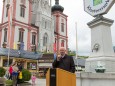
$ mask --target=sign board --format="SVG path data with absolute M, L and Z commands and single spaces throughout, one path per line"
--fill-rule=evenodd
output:
M 94 17 L 98 15 L 106 14 L 110 9 L 113 5 L 115 1 L 115 0 L 84 0 L 84 10 L 89 14 L 92 16 L 94 16 Z

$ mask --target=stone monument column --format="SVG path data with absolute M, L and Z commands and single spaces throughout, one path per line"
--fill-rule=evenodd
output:
M 115 72 L 115 55 L 113 49 L 112 41 L 111 32 L 111 28 L 110 28 L 114 21 L 103 17 L 104 16 L 98 16 L 100 17 L 96 17 L 95 19 L 88 23 L 86 24 L 90 27 L 88 28 L 91 28 L 91 47 L 92 51 L 90 57 L 86 60 L 85 71 L 86 72 L 95 72 L 96 67 L 100 64 L 99 63 L 105 68 L 105 72 Z
M 96 18 L 91 21 L 92 22 L 87 23 L 87 24 L 91 30 L 91 50 L 92 50 L 91 54 L 87 60 L 86 58 L 85 68 L 85 72 L 77 73 L 77 86 L 115 86 L 115 54 L 113 50 L 112 41 L 111 32 L 111 28 L 110 28 L 114 21 L 110 19 L 104 17 L 101 15 L 107 14 L 111 7 L 114 5 L 115 1 L 115 0 L 84 0 L 84 10 L 89 14 L 94 17 Z

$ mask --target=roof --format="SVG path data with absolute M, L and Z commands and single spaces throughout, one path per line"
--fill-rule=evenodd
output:
M 37 59 L 42 57 L 42 53 L 38 52 L 31 52 L 23 50 L 17 50 L 5 48 L 0 48 L 0 56 L 8 56 L 8 51 L 10 51 L 9 56 L 12 57 L 22 58 L 26 59 L 30 59 L 37 60 Z
M 42 58 L 39 58 L 39 60 L 53 60 L 54 58 L 54 54 L 52 53 L 50 54 L 43 54 Z
M 63 12 L 64 9 L 65 8 L 60 5 L 59 4 L 59 0 L 55 0 L 55 4 L 56 5 L 52 6 L 52 10 L 51 8 L 52 12 L 57 11 Z

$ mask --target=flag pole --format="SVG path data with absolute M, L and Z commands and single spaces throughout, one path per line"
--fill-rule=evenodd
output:
M 77 22 L 75 22 L 76 35 L 76 53 L 77 65 L 77 73 L 78 71 L 78 47 L 77 36 L 78 36 L 77 33 Z
M 9 33 L 8 46 L 8 60 L 7 67 L 9 67 L 9 63 L 10 55 L 10 45 L 11 43 L 10 44 L 11 40 L 12 27 L 12 20 L 11 22 L 12 18 L 12 8 L 10 0 L 9 0 L 9 4 L 10 4 L 8 11 L 8 30 L 9 28 L 8 32 L 9 30 L 8 34 Z
M 55 54 L 54 50 L 54 40 L 52 40 L 53 45 L 52 43 L 52 45 L 53 47 L 50 47 L 51 51 L 52 51 L 52 49 Z M 52 30 L 52 14 L 50 20 L 51 18 L 50 27 Z M 52 4 L 52 0 L 49 0 L 50 2 L 49 6 L 50 4 L 50 10 L 51 10 Z M 54 37 L 54 35 L 51 36 Z M 51 46 L 51 44 L 49 45 Z M 52 11 L 50 11 L 50 12 L 51 12 Z M 53 30 L 53 32 L 54 32 L 54 31 Z

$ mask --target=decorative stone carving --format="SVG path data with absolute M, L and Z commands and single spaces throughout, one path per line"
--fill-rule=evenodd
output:
M 92 53 L 95 49 L 96 52 L 99 50 L 100 46 L 97 42 L 96 44 L 94 44 L 92 51 Z
M 104 73 L 106 69 L 103 62 L 102 64 L 99 60 L 97 63 L 97 67 L 95 69 L 96 72 L 99 73 Z

